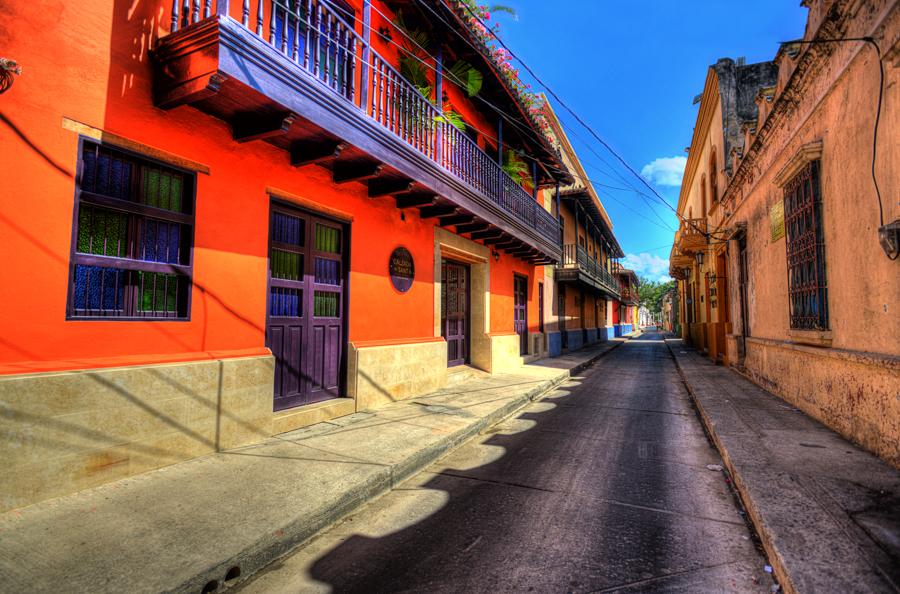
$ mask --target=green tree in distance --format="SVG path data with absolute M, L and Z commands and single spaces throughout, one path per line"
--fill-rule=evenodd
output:
M 656 314 L 661 312 L 662 300 L 663 295 L 673 289 L 675 285 L 675 281 L 659 282 L 651 280 L 645 277 L 641 277 L 638 289 L 639 302 L 641 306 L 647 307 L 652 313 Z

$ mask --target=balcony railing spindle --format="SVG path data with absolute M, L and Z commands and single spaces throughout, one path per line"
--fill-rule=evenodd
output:
M 299 0 L 293 4 L 286 0 L 256 0 L 255 15 L 251 14 L 251 0 L 242 0 L 240 22 L 247 31 L 252 30 L 256 36 L 346 99 L 352 101 L 361 111 L 407 143 L 423 155 L 485 196 L 496 205 L 555 244 L 558 240 L 558 222 L 537 202 L 533 196 L 503 171 L 502 165 L 484 151 L 466 134 L 445 120 L 433 103 L 400 75 L 398 70 L 365 43 L 362 33 L 329 3 L 323 0 Z M 172 0 L 171 31 L 175 32 L 213 14 L 213 0 Z M 593 260 L 587 259 L 583 264 L 593 275 L 607 282 L 609 273 Z M 369 70 L 369 76 L 359 76 L 365 87 L 357 89 L 357 71 Z M 227 10 L 217 0 L 215 14 L 226 15 Z M 369 62 L 357 67 L 358 55 Z

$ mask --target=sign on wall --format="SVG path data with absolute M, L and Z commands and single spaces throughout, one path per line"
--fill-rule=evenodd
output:
M 772 242 L 779 240 L 785 236 L 784 217 L 784 205 L 783 200 L 779 200 L 769 207 L 769 218 Z
M 390 256 L 389 267 L 389 275 L 392 283 L 395 289 L 402 293 L 407 292 L 411 287 L 414 279 L 415 271 L 413 258 L 409 250 L 401 246 L 394 249 Z

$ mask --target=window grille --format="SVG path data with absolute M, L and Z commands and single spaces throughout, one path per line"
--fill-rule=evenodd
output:
M 819 179 L 819 160 L 809 162 L 784 188 L 784 215 L 790 308 L 790 325 L 791 329 L 814 330 L 825 330 L 829 328 L 824 240 L 821 213 L 821 199 Z
M 160 318 L 187 319 L 191 281 L 191 253 L 193 234 L 194 175 L 156 162 L 85 140 L 81 146 L 81 157 L 75 197 L 75 214 L 67 314 L 70 319 L 156 319 Z

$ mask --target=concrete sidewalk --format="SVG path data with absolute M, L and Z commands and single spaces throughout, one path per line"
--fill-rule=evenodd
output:
M 720 452 L 774 568 L 776 577 L 787 593 L 900 592 L 900 472 L 733 371 L 713 364 L 682 344 L 681 339 L 666 341 L 679 367 L 707 429 Z
M 364 503 L 372 499 L 559 384 L 625 341 L 617 339 L 570 354 L 525 365 L 516 373 L 469 380 L 433 394 L 394 403 L 375 411 L 358 413 L 271 438 L 264 443 L 207 456 L 0 515 L 0 592 L 208 592 L 240 581 Z

